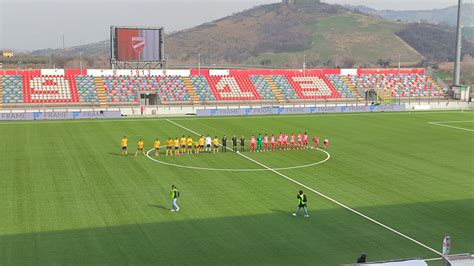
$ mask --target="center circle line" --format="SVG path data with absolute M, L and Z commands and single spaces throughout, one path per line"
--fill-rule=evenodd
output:
M 152 157 L 150 155 L 151 152 L 154 151 L 154 147 L 146 152 L 146 156 L 151 160 L 158 163 L 166 165 L 175 167 L 191 169 L 196 170 L 213 171 L 234 172 L 252 172 L 267 171 L 271 171 L 270 169 L 260 168 L 255 169 L 245 168 L 240 169 L 238 168 L 217 168 L 203 167 L 183 165 L 165 162 Z M 320 161 L 308 164 L 303 165 L 286 167 L 272 168 L 272 170 L 288 170 L 305 168 L 317 165 L 324 163 L 330 159 L 331 155 L 325 150 L 318 148 L 309 147 L 315 150 L 320 151 L 326 154 L 326 158 Z M 166 147 L 165 145 L 160 147 Z

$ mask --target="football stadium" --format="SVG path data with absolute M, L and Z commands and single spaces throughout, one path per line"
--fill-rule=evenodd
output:
M 389 36 L 389 31 L 414 26 L 408 22 L 388 20 L 340 5 L 304 0 L 287 0 L 259 6 L 196 28 L 197 33 L 211 40 L 203 47 L 191 47 L 194 63 L 189 63 L 185 41 L 193 42 L 190 28 L 177 33 L 167 32 L 165 23 L 158 20 L 156 26 L 108 26 L 109 40 L 98 44 L 67 48 L 51 49 L 47 49 L 49 55 L 43 58 L 40 51 L 26 52 L 2 44 L 4 50 L 0 72 L 0 198 L 0 265 L 190 264 L 285 265 L 474 265 L 474 113 L 472 109 L 469 48 L 474 42 L 462 34 L 462 1 L 454 8 L 457 23 L 452 30 L 452 42 L 446 44 L 452 53 L 451 62 L 428 62 L 428 57 L 397 32 L 393 42 L 400 41 L 410 54 L 405 60 L 399 49 L 394 52 L 398 61 L 364 63 L 355 55 L 352 63 L 320 64 L 310 60 L 312 55 L 337 57 L 326 47 L 266 52 L 244 61 L 212 64 L 206 53 L 221 53 L 208 29 L 221 28 L 229 32 L 234 22 L 242 27 L 260 17 L 287 16 L 281 21 L 269 20 L 288 30 L 295 44 L 303 37 L 301 25 L 291 29 L 292 15 L 305 19 L 308 14 L 318 17 L 316 26 L 327 25 L 334 32 L 344 32 L 355 41 L 364 34 Z M 341 53 L 353 46 L 334 43 L 334 51 Z M 355 49 L 362 54 L 379 53 L 368 46 Z M 347 24 L 351 18 L 361 22 L 367 31 Z M 333 35 L 314 32 L 314 42 Z M 238 41 L 226 33 L 223 40 L 238 46 Z M 442 72 L 442 64 L 454 67 L 452 72 Z M 288 43 L 281 37 L 278 44 L 280 48 Z M 102 66 L 93 60 L 106 58 Z M 11 12 L 6 3 L 2 12 Z M 279 60 L 287 60 L 287 65 L 281 65 Z M 239 45 L 241 55 L 247 51 Z M 389 29 L 382 33 L 377 27 Z

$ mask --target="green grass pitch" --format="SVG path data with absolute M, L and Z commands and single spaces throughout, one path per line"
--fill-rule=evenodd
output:
M 310 219 L 290 216 L 297 206 L 296 194 L 301 187 L 270 171 L 208 171 L 176 167 L 160 164 L 145 157 L 121 156 L 119 146 L 121 135 L 129 136 L 130 152 L 134 152 L 137 140 L 143 136 L 149 149 L 157 136 L 164 142 L 165 138 L 192 134 L 164 119 L 148 119 L 0 123 L 0 264 L 140 264 L 144 263 L 169 264 L 338 264 L 354 262 L 361 252 L 366 252 L 370 261 L 414 257 L 429 258 L 436 257 L 435 253 L 339 206 L 305 189 L 309 201 Z M 474 121 L 474 112 L 432 113 L 399 113 L 207 118 L 169 118 L 174 122 L 200 133 L 229 137 L 233 134 L 269 133 L 306 131 L 331 140 L 330 159 L 324 163 L 306 168 L 278 170 L 283 174 L 314 189 L 439 251 L 444 233 L 452 237 L 452 253 L 474 252 L 473 135 L 473 123 L 452 121 Z M 205 154 L 174 158 L 159 158 L 166 162 L 191 166 L 217 168 L 262 169 L 261 165 L 229 152 L 225 154 Z M 327 156 L 319 150 L 245 154 L 251 158 L 272 168 L 292 167 L 322 160 Z M 170 213 L 169 189 L 172 184 L 177 185 L 181 193 L 179 213 Z M 462 130 L 427 123 L 449 121 L 448 125 L 470 129 Z

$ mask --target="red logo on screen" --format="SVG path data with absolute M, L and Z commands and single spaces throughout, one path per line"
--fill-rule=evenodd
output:
M 131 43 L 133 48 L 135 52 L 140 53 L 144 50 L 145 44 L 145 37 L 132 37 L 132 41 Z

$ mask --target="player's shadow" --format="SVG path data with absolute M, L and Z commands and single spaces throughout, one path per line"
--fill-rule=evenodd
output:
M 170 209 L 163 206 L 154 204 L 148 204 L 148 206 L 156 208 L 165 210 L 169 210 Z
M 119 153 L 109 152 L 108 154 L 110 155 L 121 156 L 125 157 L 123 154 Z M 130 157 L 130 154 L 129 155 Z
M 292 213 L 292 211 L 290 210 L 283 210 L 271 209 L 269 210 L 276 213 L 285 214 L 287 215 Z

